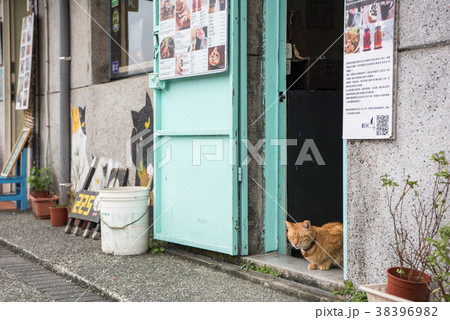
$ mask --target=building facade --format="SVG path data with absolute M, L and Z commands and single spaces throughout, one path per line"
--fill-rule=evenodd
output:
M 146 174 L 155 172 L 155 236 L 160 239 L 227 254 L 244 256 L 276 251 L 282 255 L 296 255 L 287 246 L 284 220 L 310 220 L 317 225 L 333 221 L 344 222 L 345 258 L 343 276 L 360 284 L 384 281 L 386 268 L 396 262 L 390 247 L 393 241 L 392 226 L 379 176 L 390 172 L 398 181 L 408 174 L 420 181 L 429 181 L 434 169 L 429 159 L 431 154 L 443 150 L 450 156 L 449 43 L 448 5 L 445 1 L 397 1 L 394 93 L 394 138 L 382 140 L 342 140 L 342 108 L 345 1 L 261 1 L 255 0 L 221 1 L 228 4 L 228 67 L 224 73 L 153 82 L 162 54 L 158 26 L 161 10 L 175 6 L 177 1 L 68 0 L 70 55 L 61 57 L 61 1 L 3 1 L 3 85 L 4 101 L 0 102 L 2 122 L 2 150 L 4 159 L 24 123 L 24 111 L 15 111 L 14 90 L 19 58 L 21 18 L 33 10 L 36 18 L 34 118 L 36 122 L 32 163 L 42 166 L 51 164 L 60 177 L 67 162 L 61 161 L 61 145 L 70 145 L 70 182 L 79 190 L 94 157 L 101 159 L 90 188 L 95 191 L 105 186 L 111 169 L 121 167 L 130 168 L 129 185 L 146 184 Z M 218 161 L 211 167 L 206 163 L 193 164 L 194 153 L 184 148 L 195 143 L 200 138 L 200 159 L 223 148 L 225 156 L 231 154 L 236 162 Z M 61 60 L 69 61 L 70 104 L 61 105 Z M 158 168 L 169 146 L 172 153 L 172 164 Z M 60 121 L 60 108 L 70 113 L 70 123 Z M 191 127 L 192 118 L 198 117 L 200 129 Z M 60 136 L 63 129 L 70 133 L 63 142 Z M 424 182 L 422 192 L 428 196 L 431 191 Z M 208 9 L 210 2 L 202 0 L 201 7 Z M 183 195 L 193 185 L 192 194 Z M 171 139 L 166 145 L 163 136 Z M 318 4 L 323 11 L 314 10 Z

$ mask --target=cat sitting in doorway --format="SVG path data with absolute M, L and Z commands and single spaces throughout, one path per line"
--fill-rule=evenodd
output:
M 325 224 L 321 227 L 312 226 L 310 220 L 306 220 L 299 223 L 293 223 L 285 221 L 287 228 L 287 236 L 290 242 L 295 249 L 301 249 L 302 254 L 310 263 L 308 269 L 312 270 L 320 266 L 320 270 L 328 270 L 332 266 L 342 267 L 343 259 L 343 223 L 335 222 Z

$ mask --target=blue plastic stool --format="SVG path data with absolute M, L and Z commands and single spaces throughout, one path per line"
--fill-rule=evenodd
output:
M 16 184 L 16 189 L 14 194 L 0 195 L 0 202 L 11 201 L 16 201 L 16 208 L 19 209 L 19 207 L 22 211 L 27 209 L 27 196 L 26 181 L 27 177 L 26 173 L 27 161 L 27 148 L 24 148 L 21 153 L 20 157 L 16 164 L 16 176 L 4 177 L 0 176 L 0 184 Z

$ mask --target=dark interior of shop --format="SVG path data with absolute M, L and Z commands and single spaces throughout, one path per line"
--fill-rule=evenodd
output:
M 343 77 L 342 73 L 343 57 L 343 41 L 341 36 L 343 32 L 344 10 L 343 0 L 318 1 L 300 0 L 287 0 L 287 51 L 293 53 L 287 55 L 286 77 L 287 97 L 287 139 L 297 139 L 297 146 L 288 146 L 287 153 L 288 164 L 287 173 L 287 202 L 288 220 L 292 222 L 311 221 L 312 225 L 319 226 L 329 222 L 343 222 L 342 198 L 343 190 L 342 179 L 343 175 L 342 160 L 342 99 Z M 298 250 L 292 249 L 287 253 L 294 256 L 302 256 Z M 311 156 L 310 160 L 301 156 L 302 148 Z

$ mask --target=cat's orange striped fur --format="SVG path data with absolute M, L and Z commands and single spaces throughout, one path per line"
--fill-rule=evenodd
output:
M 303 255 L 310 263 L 308 267 L 310 269 L 315 269 L 319 266 L 320 270 L 328 270 L 332 266 L 342 267 L 343 259 L 343 225 L 339 222 L 334 222 L 325 224 L 321 227 L 312 226 L 310 220 L 306 220 L 299 223 L 293 223 L 285 221 L 287 228 L 287 237 L 295 249 L 300 249 Z

